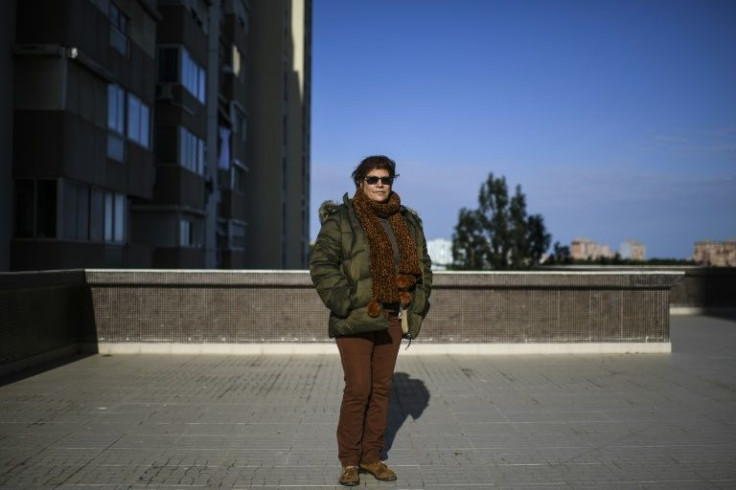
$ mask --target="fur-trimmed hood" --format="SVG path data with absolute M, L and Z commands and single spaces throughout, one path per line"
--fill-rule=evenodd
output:
M 326 219 L 331 215 L 338 211 L 338 210 L 343 205 L 331 200 L 327 200 L 322 203 L 319 208 L 318 213 L 320 224 L 323 224 Z
M 352 201 L 349 197 L 348 193 L 345 193 L 343 197 L 343 204 L 330 200 L 324 201 L 319 208 L 318 213 L 320 224 L 323 224 L 326 219 L 338 211 L 343 206 L 352 206 Z M 407 213 L 411 215 L 420 226 L 422 225 L 422 219 L 417 211 L 409 207 L 402 205 L 400 213 L 404 214 Z

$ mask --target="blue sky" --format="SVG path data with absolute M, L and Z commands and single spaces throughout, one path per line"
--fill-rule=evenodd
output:
M 424 221 L 427 238 L 451 238 L 461 207 L 476 208 L 479 187 L 489 173 L 506 177 L 510 189 L 519 184 L 527 197 L 527 212 L 541 214 L 554 240 L 566 245 L 580 236 L 618 248 L 623 240 L 636 239 L 646 244 L 648 257 L 691 257 L 694 241 L 736 239 L 736 1 L 696 0 L 457 0 L 313 0 L 312 133 L 311 172 L 312 239 L 318 233 L 317 206 L 326 199 L 339 200 L 345 191 L 354 192 L 349 173 L 365 155 L 386 154 L 396 160 L 400 175 L 395 187 L 405 204 L 418 210 Z

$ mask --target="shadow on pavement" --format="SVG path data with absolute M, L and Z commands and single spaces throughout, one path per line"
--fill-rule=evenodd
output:
M 387 459 L 387 454 L 391 449 L 397 433 L 410 416 L 416 421 L 422 414 L 428 405 L 430 399 L 430 395 L 423 381 L 419 379 L 412 379 L 409 374 L 401 372 L 395 372 L 393 378 L 389 406 L 389 413 L 385 435 L 385 444 L 382 459 Z
M 73 363 L 90 356 L 97 355 L 94 353 L 77 353 L 57 359 L 48 361 L 30 366 L 23 369 L 15 370 L 4 374 L 0 374 L 0 387 L 15 383 L 35 376 L 54 369 Z
M 716 309 L 706 310 L 703 316 L 713 317 L 716 318 L 733 321 L 736 321 L 736 308 L 722 308 Z

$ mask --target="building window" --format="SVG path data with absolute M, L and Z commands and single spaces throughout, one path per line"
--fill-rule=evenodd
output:
M 231 168 L 232 176 L 232 190 L 240 192 L 245 193 L 245 179 L 247 168 L 237 159 L 235 159 Z
M 110 43 L 112 47 L 125 57 L 128 53 L 128 44 L 129 18 L 112 2 L 110 2 L 109 9 L 109 17 L 111 25 L 110 32 Z
M 182 247 L 191 247 L 195 246 L 194 237 L 194 224 L 191 220 L 187 219 L 180 219 L 180 236 L 179 245 Z
M 36 236 L 40 238 L 56 238 L 57 191 L 57 180 L 38 180 L 37 185 Z
M 245 142 L 247 138 L 247 121 L 245 113 L 241 110 L 233 103 L 232 108 L 233 132 L 236 137 Z
M 62 187 L 63 199 L 62 216 L 62 234 L 64 239 L 85 241 L 89 239 L 90 217 L 89 211 L 90 207 L 90 187 L 87 185 L 65 180 Z
M 180 127 L 179 136 L 179 153 L 178 158 L 179 164 L 183 166 L 191 171 L 200 175 L 204 175 L 205 159 L 205 145 L 204 141 L 197 137 L 184 127 Z
M 227 240 L 228 232 L 227 234 L 228 225 L 228 221 L 222 219 L 218 219 L 216 229 L 216 243 L 218 254 L 219 255 L 222 250 L 226 249 L 228 244 Z
M 159 48 L 159 57 L 158 76 L 159 82 L 166 83 L 176 82 L 179 81 L 178 68 L 178 48 L 173 47 Z
M 115 84 L 110 84 L 108 87 L 108 127 L 107 156 L 115 161 L 123 162 L 125 158 L 125 148 L 123 136 L 125 131 L 125 93 L 122 88 Z
M 15 181 L 15 235 L 20 238 L 57 238 L 57 180 L 42 180 L 20 179 Z
M 246 228 L 244 224 L 233 222 L 235 221 L 223 220 L 218 220 L 216 234 L 218 251 L 228 250 L 245 251 L 245 240 Z
M 150 108 L 138 98 L 132 94 L 128 94 L 128 138 L 146 148 L 149 148 L 150 120 Z
M 191 57 L 187 49 L 181 48 L 181 81 L 183 86 L 203 104 L 205 101 L 205 70 L 198 65 Z
M 63 238 L 71 240 L 86 240 L 97 242 L 123 243 L 126 237 L 127 221 L 127 199 L 125 195 L 78 183 L 68 181 L 64 181 L 63 190 Z
M 188 51 L 183 47 L 160 47 L 159 52 L 158 81 L 161 83 L 170 83 L 179 82 L 189 92 L 202 103 L 205 104 L 206 71 L 198 64 L 194 61 Z
M 231 152 L 231 130 L 225 126 L 219 126 L 218 130 L 219 146 L 218 165 L 218 169 L 223 170 L 227 170 L 230 168 Z
M 104 219 L 104 198 L 105 192 L 101 189 L 93 186 L 90 191 L 90 215 L 89 237 L 90 241 L 99 242 L 103 241 Z
M 35 180 L 23 180 L 16 180 L 14 188 L 15 192 L 15 236 L 22 238 L 35 237 Z
M 234 250 L 245 250 L 245 226 L 231 222 L 230 225 L 230 248 Z
M 232 46 L 232 67 L 235 77 L 239 79 L 243 82 L 245 81 L 245 65 L 244 63 L 245 59 L 242 54 L 239 48 L 234 44 Z
M 125 238 L 127 207 L 127 200 L 125 195 L 106 191 L 104 194 L 104 241 L 114 243 L 123 243 Z

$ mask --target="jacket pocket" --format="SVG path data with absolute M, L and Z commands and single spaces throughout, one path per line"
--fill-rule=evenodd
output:
M 412 302 L 411 309 L 413 313 L 423 317 L 426 315 L 429 310 L 430 304 L 427 297 L 426 291 L 420 286 L 415 289 Z
M 352 309 L 352 288 L 349 286 L 345 286 L 340 288 L 336 288 L 332 293 L 332 300 L 330 306 L 330 310 L 336 315 L 343 318 L 348 316 Z

